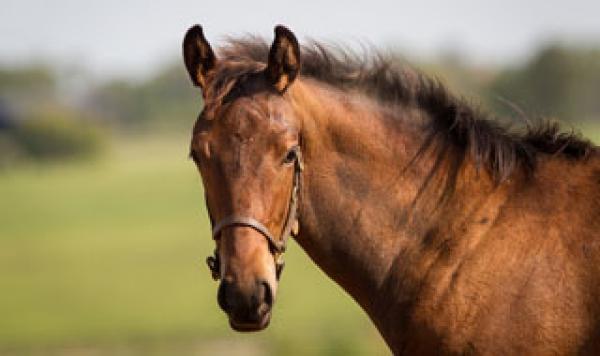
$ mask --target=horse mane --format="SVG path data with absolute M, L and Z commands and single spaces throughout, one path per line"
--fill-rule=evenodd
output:
M 374 50 L 370 56 L 362 56 L 349 49 L 312 41 L 301 47 L 301 75 L 312 78 L 343 90 L 359 90 L 384 103 L 417 107 L 431 115 L 432 119 L 428 126 L 429 137 L 425 141 L 425 146 L 431 145 L 435 138 L 442 141 L 443 150 L 452 147 L 461 155 L 459 161 L 464 161 L 464 156 L 470 153 L 478 166 L 485 166 L 497 181 L 503 181 L 519 166 L 533 173 L 538 154 L 560 155 L 568 159 L 577 160 L 587 157 L 594 148 L 593 144 L 574 131 L 562 132 L 558 122 L 543 119 L 537 120 L 535 125 L 528 124 L 524 129 L 516 130 L 496 118 L 450 93 L 442 83 L 405 65 L 399 65 L 396 58 Z M 219 52 L 220 56 L 236 64 L 216 75 L 217 81 L 224 90 L 221 98 L 235 86 L 234 77 L 243 78 L 264 67 L 269 51 L 269 45 L 263 38 L 248 36 L 243 38 L 230 38 Z

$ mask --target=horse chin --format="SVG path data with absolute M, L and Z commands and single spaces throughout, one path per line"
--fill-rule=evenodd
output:
M 259 321 L 253 322 L 245 322 L 233 320 L 235 319 L 230 316 L 229 321 L 230 327 L 234 330 L 240 332 L 255 332 L 263 330 L 267 328 L 270 322 L 271 315 L 270 311 L 261 317 Z

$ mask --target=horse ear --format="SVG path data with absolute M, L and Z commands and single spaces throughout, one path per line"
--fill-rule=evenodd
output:
M 216 58 L 210 45 L 204 36 L 202 27 L 199 25 L 193 25 L 187 32 L 184 38 L 182 46 L 183 48 L 183 56 L 186 67 L 192 81 L 195 85 L 201 88 L 204 93 L 205 90 L 207 73 L 215 67 L 216 62 Z
M 268 80 L 282 94 L 291 84 L 297 76 L 300 70 L 300 50 L 298 42 L 294 34 L 284 26 L 279 25 L 275 27 L 275 38 L 269 52 L 268 65 L 265 72 Z

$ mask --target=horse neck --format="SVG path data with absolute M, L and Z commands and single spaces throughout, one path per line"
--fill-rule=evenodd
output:
M 438 183 L 447 179 L 427 176 L 439 163 L 433 154 L 419 152 L 425 140 L 422 127 L 428 117 L 420 110 L 399 107 L 389 111 L 373 100 L 359 94 L 351 94 L 327 88 L 315 82 L 302 80 L 290 94 L 296 113 L 302 120 L 302 141 L 305 162 L 300 201 L 300 233 L 296 240 L 314 261 L 362 306 L 385 336 L 382 316 L 396 309 L 391 303 L 396 302 L 400 304 L 411 299 L 422 278 L 420 271 L 412 266 L 423 264 L 420 247 L 433 226 L 453 225 L 439 204 L 444 190 Z M 477 187 L 458 184 L 452 202 L 443 203 L 449 208 L 473 189 L 483 189 L 480 183 Z M 463 175 L 473 171 L 463 167 Z

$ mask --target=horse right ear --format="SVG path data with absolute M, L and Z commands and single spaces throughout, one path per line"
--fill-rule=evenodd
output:
M 204 36 L 202 27 L 199 25 L 193 25 L 187 32 L 183 41 L 183 57 L 187 70 L 194 85 L 200 87 L 204 94 L 206 86 L 206 76 L 215 66 L 216 62 L 216 58 L 210 45 Z

